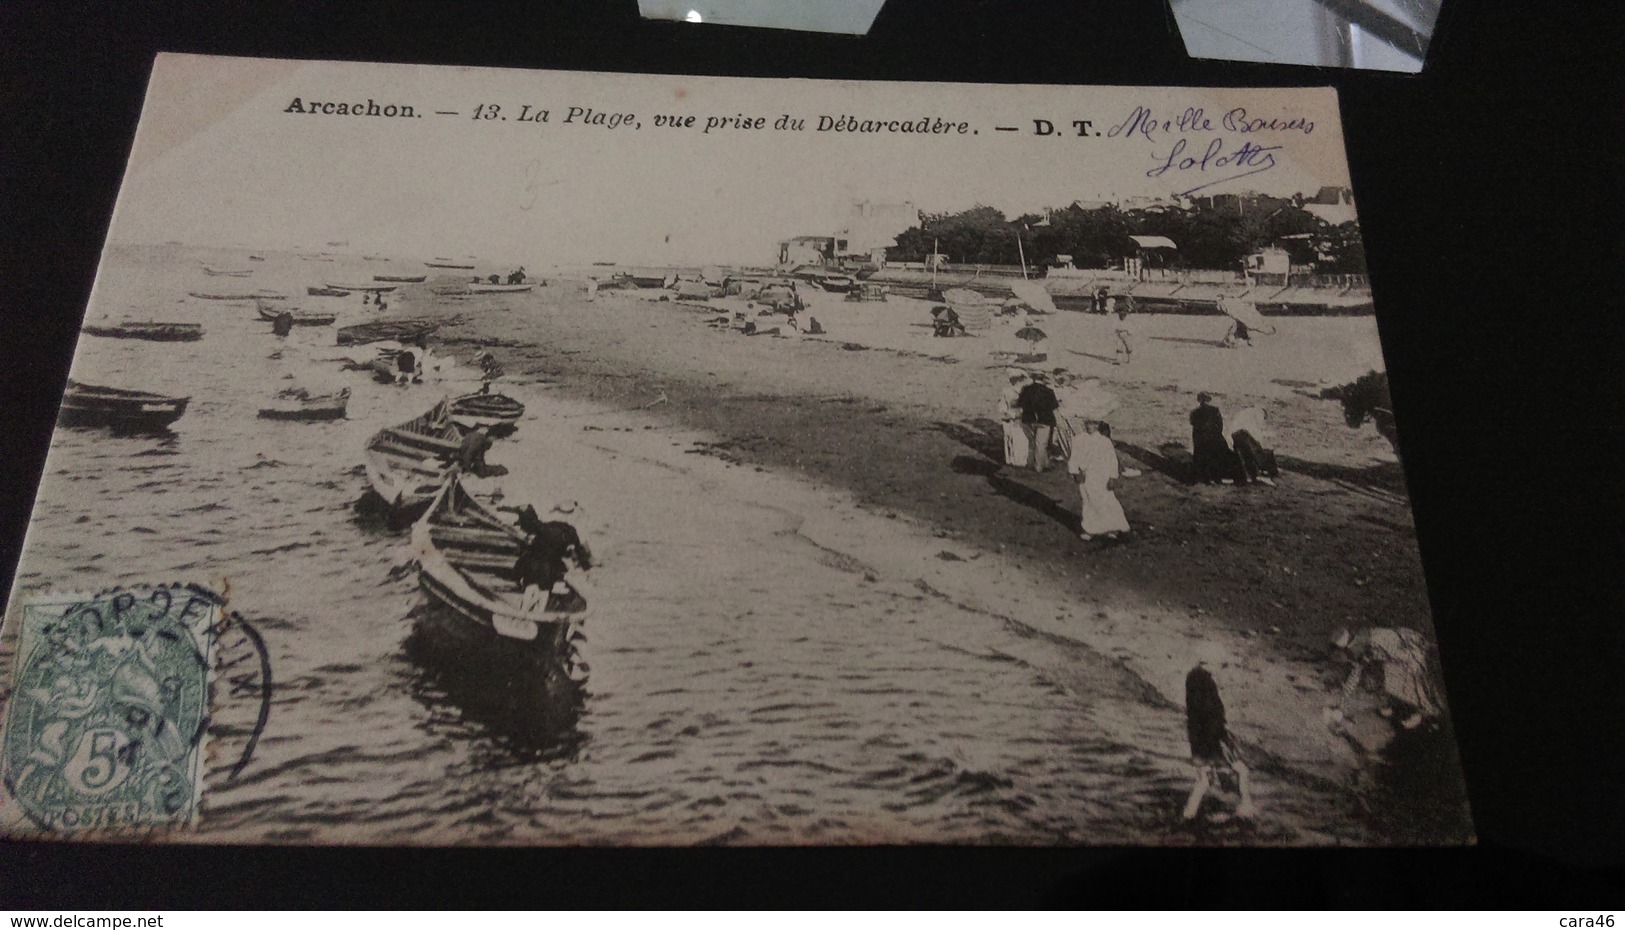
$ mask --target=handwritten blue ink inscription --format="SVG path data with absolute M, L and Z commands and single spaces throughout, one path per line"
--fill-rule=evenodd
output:
M 1214 118 L 1201 107 L 1188 107 L 1173 117 L 1159 116 L 1148 107 L 1136 106 L 1125 119 L 1107 131 L 1107 137 L 1167 144 L 1167 148 L 1155 144 L 1151 151 L 1152 167 L 1145 172 L 1146 177 L 1180 179 L 1178 183 L 1198 182 L 1175 192 L 1175 196 L 1187 196 L 1201 190 L 1273 169 L 1277 164 L 1276 155 L 1285 145 L 1267 145 L 1248 139 L 1237 142 L 1233 136 L 1273 133 L 1313 134 L 1315 121 L 1297 116 L 1256 116 L 1243 107 L 1233 108 Z M 1204 138 L 1195 141 L 1185 136 L 1200 133 Z

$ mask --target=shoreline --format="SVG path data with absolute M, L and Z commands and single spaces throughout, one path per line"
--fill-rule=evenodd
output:
M 466 362 L 475 345 L 492 345 L 512 381 L 705 436 L 688 453 L 792 478 L 850 499 L 856 512 L 901 524 L 943 545 L 939 557 L 898 561 L 850 537 L 821 541 L 816 521 L 804 533 L 816 543 L 870 560 L 946 602 L 1079 644 L 1120 665 L 1152 698 L 1179 708 L 1191 642 L 1215 643 L 1251 681 L 1224 691 L 1237 737 L 1288 769 L 1349 788 L 1369 776 L 1378 759 L 1329 734 L 1320 713 L 1335 698 L 1326 688 L 1330 634 L 1341 626 L 1406 625 L 1432 630 L 1398 464 L 1282 459 L 1288 473 L 1279 488 L 1190 487 L 1179 480 L 1166 443 L 1133 439 L 1144 430 L 1128 415 L 1117 433 L 1123 464 L 1145 470 L 1119 490 L 1136 531 L 1129 543 L 1109 549 L 1079 542 L 1074 535 L 1075 491 L 1057 470 L 1043 476 L 1000 466 L 995 424 L 962 398 L 941 404 L 930 393 L 956 380 L 991 377 L 957 359 L 879 345 L 857 347 L 836 330 L 826 339 L 745 338 L 703 327 L 725 304 L 691 308 L 603 292 L 594 303 L 559 286 L 483 325 L 448 326 L 440 336 Z M 984 557 L 1047 606 L 1041 613 L 1011 608 L 994 581 L 966 586 L 950 578 Z M 1154 410 L 1169 418 L 1168 387 L 1152 380 L 1112 385 L 1129 407 Z M 1273 390 L 1271 400 L 1344 430 L 1337 406 Z M 794 373 L 814 371 L 823 391 L 806 393 Z M 1351 431 L 1328 434 L 1345 446 L 1372 445 Z M 902 403 L 876 387 L 918 391 Z

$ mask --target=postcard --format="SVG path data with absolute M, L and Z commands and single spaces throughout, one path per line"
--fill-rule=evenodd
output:
M 1404 474 L 1335 94 L 1330 89 L 1002 86 L 705 78 L 168 56 L 157 58 L 0 634 L 0 832 L 28 838 L 196 843 L 427 845 L 1449 845 L 1473 838 Z

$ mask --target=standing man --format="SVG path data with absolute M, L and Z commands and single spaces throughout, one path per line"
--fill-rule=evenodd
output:
M 1129 363 L 1132 359 L 1133 341 L 1135 335 L 1136 325 L 1131 319 L 1132 308 L 1127 297 L 1122 302 L 1108 299 L 1108 304 L 1115 312 L 1114 330 L 1119 344 L 1114 351 L 1114 362 L 1120 365 Z
M 1211 404 L 1212 396 L 1203 391 L 1197 395 L 1198 407 L 1189 414 L 1192 431 L 1192 451 L 1195 482 L 1210 484 L 1215 483 L 1232 484 L 1237 470 L 1234 454 L 1225 436 L 1223 414 Z
M 1059 406 L 1057 396 L 1043 375 L 1034 375 L 1031 381 L 1022 387 L 1018 393 L 1017 405 L 1020 410 L 1020 423 L 1029 451 L 1028 461 L 1035 472 L 1044 473 L 1049 465 L 1049 447 L 1056 425 L 1055 413 Z

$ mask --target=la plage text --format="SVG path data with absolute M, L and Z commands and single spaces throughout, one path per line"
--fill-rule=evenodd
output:
M 412 105 L 398 104 L 380 104 L 370 98 L 363 102 L 304 101 L 297 97 L 284 109 L 284 113 L 295 113 L 392 118 L 414 118 L 418 115 Z

